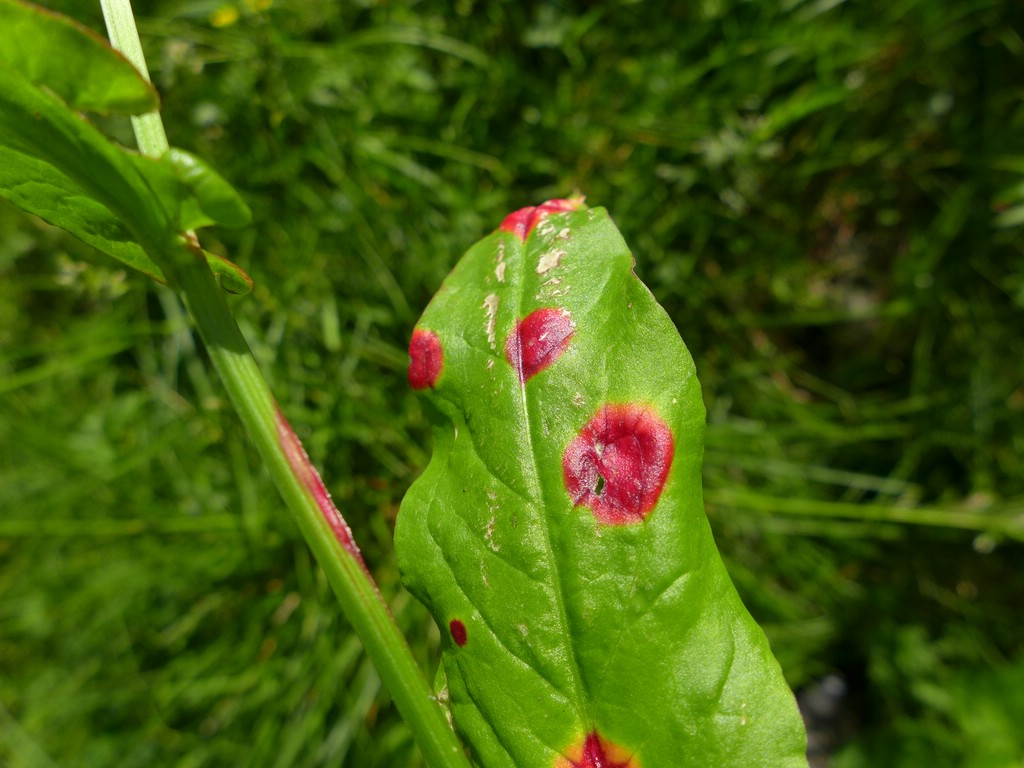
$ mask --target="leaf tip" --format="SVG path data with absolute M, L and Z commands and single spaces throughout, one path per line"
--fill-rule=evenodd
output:
M 499 227 L 500 231 L 508 232 L 516 236 L 519 240 L 524 241 L 541 220 L 552 213 L 567 212 L 578 210 L 584 207 L 584 196 L 575 195 L 569 198 L 552 199 L 536 206 L 522 208 L 506 216 Z

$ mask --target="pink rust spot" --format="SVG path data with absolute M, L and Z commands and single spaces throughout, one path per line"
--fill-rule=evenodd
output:
M 668 427 L 651 409 L 642 406 L 623 404 L 611 404 L 603 406 L 567 447 L 563 456 L 563 476 L 567 490 L 575 505 L 588 507 L 601 523 L 620 525 L 642 522 L 656 504 L 664 487 L 674 454 L 674 440 Z
M 592 731 L 583 738 L 581 742 L 574 745 L 566 752 L 565 756 L 555 760 L 554 768 L 640 768 L 639 761 L 630 753 L 619 746 L 601 737 L 596 731 Z
M 462 647 L 466 645 L 467 641 L 467 631 L 463 622 L 458 619 L 452 619 L 449 624 L 450 635 L 457 646 Z
M 278 406 L 275 405 L 275 419 L 279 442 L 295 475 L 313 498 L 340 545 L 355 558 L 364 571 L 368 572 L 360 552 L 354 540 L 350 529 L 332 500 L 318 473 L 309 460 L 305 450 Z
M 409 347 L 410 362 L 408 369 L 408 382 L 415 389 L 423 389 L 435 386 L 443 365 L 443 352 L 439 338 L 434 332 L 426 329 L 414 329 Z
M 514 234 L 520 241 L 525 241 L 529 234 L 544 217 L 552 213 L 574 211 L 580 209 L 583 205 L 583 198 L 574 198 L 570 199 L 552 199 L 537 206 L 522 208 L 506 216 L 498 229 Z
M 505 357 L 516 371 L 522 384 L 555 362 L 568 346 L 575 329 L 575 325 L 568 311 L 556 308 L 541 308 L 533 312 L 517 324 L 506 340 L 505 349 Z

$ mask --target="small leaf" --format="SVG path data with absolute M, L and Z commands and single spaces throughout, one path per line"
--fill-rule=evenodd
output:
M 234 188 L 202 160 L 181 149 L 170 148 L 162 157 L 156 158 L 131 153 L 127 156 L 167 215 L 176 231 L 183 232 L 217 224 L 232 227 L 244 226 L 251 221 L 251 212 Z
M 42 179 L 51 191 L 62 187 L 90 198 L 108 209 L 132 234 L 135 242 L 165 245 L 176 236 L 165 210 L 135 167 L 131 154 L 111 142 L 93 126 L 71 110 L 54 96 L 31 84 L 17 73 L 0 65 L 0 143 L 12 162 L 23 163 L 20 167 L 8 169 L 9 176 L 25 183 L 31 181 L 33 173 L 42 173 Z M 37 208 L 46 205 L 59 211 L 61 206 L 71 204 L 40 189 L 38 198 L 22 194 L 22 200 L 35 206 L 34 212 L 46 218 Z
M 15 153 L 0 145 L 0 194 L 24 210 L 67 231 L 75 237 L 131 267 L 163 283 L 167 281 L 160 269 L 133 238 L 132 234 L 110 210 L 86 194 L 70 179 L 39 160 Z M 225 290 L 234 294 L 245 294 L 251 291 L 253 281 L 241 268 L 221 256 L 204 251 L 208 264 Z
M 210 268 L 217 278 L 220 285 L 227 292 L 236 295 L 245 295 L 252 291 L 253 283 L 252 279 L 242 268 L 225 258 L 203 250 L 204 255 Z
M 453 719 L 481 766 L 511 768 L 733 768 L 806 766 L 804 731 L 797 707 L 762 632 L 744 609 L 717 553 L 703 507 L 701 476 L 705 412 L 693 362 L 671 321 L 632 271 L 633 257 L 604 209 L 585 210 L 577 201 L 555 201 L 514 214 L 461 259 L 418 323 L 411 347 L 410 379 L 434 406 L 433 457 L 402 503 L 396 531 L 396 549 L 404 581 L 443 627 L 443 659 Z
M 188 152 L 172 147 L 160 158 L 160 162 L 172 171 L 174 176 L 183 188 L 175 197 L 167 201 L 169 206 L 174 198 L 182 202 L 178 225 L 181 230 L 188 230 L 213 225 L 232 227 L 242 227 L 251 223 L 251 211 L 234 188 L 204 161 Z
M 995 226 L 1001 228 L 1017 227 L 1024 224 L 1024 181 L 1017 181 L 999 192 L 994 199 L 995 214 L 994 221 Z
M 1024 205 L 1017 205 L 1001 211 L 995 216 L 995 226 L 1001 228 L 1009 228 L 1024 225 Z
M 102 113 L 113 113 L 135 115 L 159 109 L 159 99 L 155 90 L 124 57 L 91 30 L 66 17 L 38 7 L 14 0 L 0 0 L 0 63 L 20 73 L 32 83 L 46 86 L 74 108 Z
M 16 73 L 0 66 L 0 194 L 20 207 L 163 283 L 165 274 L 145 250 L 142 243 L 167 245 L 183 252 L 182 258 L 194 258 L 189 251 L 169 245 L 180 240 L 181 223 L 210 222 L 213 218 L 201 212 L 203 204 L 195 198 L 202 194 L 206 206 L 218 213 L 225 208 L 230 221 L 239 221 L 239 212 L 220 202 L 222 179 L 201 181 L 213 172 L 193 172 L 192 181 L 180 181 L 175 162 L 145 159 L 116 145 L 51 95 L 30 84 Z M 225 290 L 235 293 L 247 293 L 252 281 L 240 268 L 219 256 L 205 254 Z M 190 188 L 197 176 L 200 180 L 198 196 Z
M 157 265 L 134 240 L 133 235 L 107 207 L 91 197 L 69 178 L 41 160 L 18 153 L 0 144 L 0 194 L 24 210 L 37 216 L 50 224 L 63 228 L 82 241 L 112 256 L 127 265 L 161 282 L 165 282 L 163 274 Z

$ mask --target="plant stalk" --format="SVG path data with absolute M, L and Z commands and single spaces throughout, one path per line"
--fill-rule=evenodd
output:
M 469 760 L 430 689 L 388 607 L 366 567 L 345 522 L 331 500 L 303 448 L 278 407 L 204 259 L 197 257 L 182 264 L 168 249 L 150 255 L 162 265 L 176 262 L 177 285 L 235 408 L 341 604 L 345 614 L 411 730 L 428 764 L 436 768 L 470 768 Z M 148 78 L 146 66 L 129 0 L 100 0 L 112 43 Z M 169 147 L 159 113 L 151 113 L 132 122 L 139 148 L 143 154 L 160 155 Z
M 123 54 L 147 81 L 151 80 L 134 17 L 129 0 L 100 0 L 106 27 L 113 47 Z M 168 150 L 169 145 L 164 126 L 158 111 L 143 115 L 132 116 L 131 120 L 138 147 L 142 154 L 158 157 Z

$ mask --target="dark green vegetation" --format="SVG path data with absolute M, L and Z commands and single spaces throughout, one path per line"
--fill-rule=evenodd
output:
M 611 213 L 640 261 L 637 269 L 673 317 L 696 360 L 709 414 L 705 477 L 709 516 L 733 578 L 798 690 L 835 671 L 848 682 L 840 766 L 1003 766 L 1021 757 L 1021 546 L 1024 499 L 1024 208 L 1024 12 L 1012 2 L 770 3 L 706 2 L 686 12 L 640 4 L 579 8 L 461 3 L 462 15 L 434 16 L 423 6 L 339 10 L 335 2 L 278 2 L 261 12 L 246 3 L 228 27 L 211 25 L 212 4 L 147 4 L 141 26 L 172 142 L 200 154 L 243 191 L 257 226 L 204 239 L 205 246 L 243 264 L 257 285 L 236 311 L 287 413 L 299 430 L 426 666 L 438 644 L 423 610 L 398 591 L 390 539 L 397 502 L 426 461 L 426 419 L 405 383 L 405 346 L 415 318 L 455 259 L 512 209 L 578 189 Z M 3 204 L 0 226 L 0 762 L 21 765 L 412 765 L 411 744 L 248 445 L 169 293 Z M 98 9 L 83 3 L 62 8 L 99 28 Z M 127 138 L 126 123 L 105 126 Z

